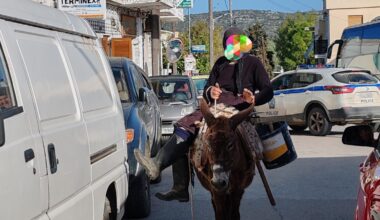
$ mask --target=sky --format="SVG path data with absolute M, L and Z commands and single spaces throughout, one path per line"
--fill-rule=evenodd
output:
M 263 10 L 268 10 L 286 12 L 306 11 L 315 10 L 322 10 L 323 6 L 323 0 L 232 0 L 232 10 L 248 9 Z M 194 14 L 200 13 L 204 13 L 208 12 L 208 0 L 193 0 L 194 7 L 191 9 L 191 13 Z M 214 7 L 214 11 L 223 11 L 228 10 L 229 0 L 213 0 Z M 185 9 L 185 13 L 187 14 L 187 9 Z

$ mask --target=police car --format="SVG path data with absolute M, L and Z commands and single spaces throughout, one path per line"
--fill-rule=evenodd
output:
M 312 135 L 323 136 L 329 133 L 333 125 L 343 125 L 349 123 L 357 124 L 362 123 L 370 123 L 380 119 L 380 83 L 379 79 L 371 75 L 369 71 L 356 69 L 328 68 L 323 69 L 303 69 L 286 72 L 277 76 L 271 81 L 274 89 L 274 98 L 267 104 L 257 107 L 256 110 L 263 117 L 272 117 L 274 121 L 279 120 L 286 120 L 291 128 L 296 131 L 302 131 L 308 127 Z

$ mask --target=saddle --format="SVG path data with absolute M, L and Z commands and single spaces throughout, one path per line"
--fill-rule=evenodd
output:
M 243 146 L 247 156 L 251 160 L 261 160 L 263 157 L 263 146 L 260 138 L 256 130 L 255 125 L 247 121 L 243 121 L 237 128 L 236 132 L 243 141 Z M 200 171 L 204 169 L 205 165 L 204 140 L 204 136 L 207 129 L 207 125 L 204 120 L 195 122 L 196 126 L 200 129 L 192 147 L 193 154 L 192 155 L 193 166 Z M 214 106 L 210 107 L 211 112 L 216 118 L 222 116 L 229 118 L 238 113 L 239 111 L 233 107 L 227 106 L 221 103 Z

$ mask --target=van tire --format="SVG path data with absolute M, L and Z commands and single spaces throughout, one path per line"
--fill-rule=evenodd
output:
M 111 205 L 109 200 L 106 196 L 105 200 L 104 209 L 103 216 L 103 220 L 111 220 L 111 216 L 112 212 Z
M 307 127 L 307 125 L 301 125 L 303 126 L 295 125 L 289 125 L 289 126 L 293 131 L 298 132 L 304 131 Z
M 332 125 L 330 121 L 329 121 L 325 112 L 322 108 L 318 107 L 313 107 L 315 108 L 312 108 L 308 115 L 308 126 L 311 134 L 317 136 L 324 136 L 330 133 L 331 131 Z
M 130 185 L 130 188 L 126 204 L 126 216 L 129 218 L 143 218 L 149 216 L 151 209 L 150 183 L 148 176 L 144 172 L 141 177 L 142 178 L 136 179 L 135 180 L 137 181 L 133 181 L 133 185 Z

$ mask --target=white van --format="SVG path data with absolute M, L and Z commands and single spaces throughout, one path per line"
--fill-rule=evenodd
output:
M 30 0 L 0 0 L 0 220 L 42 219 L 63 220 L 121 219 L 124 205 L 128 192 L 128 183 L 126 159 L 127 155 L 122 110 L 119 98 L 110 67 L 94 33 L 85 21 L 72 15 L 34 3 Z

